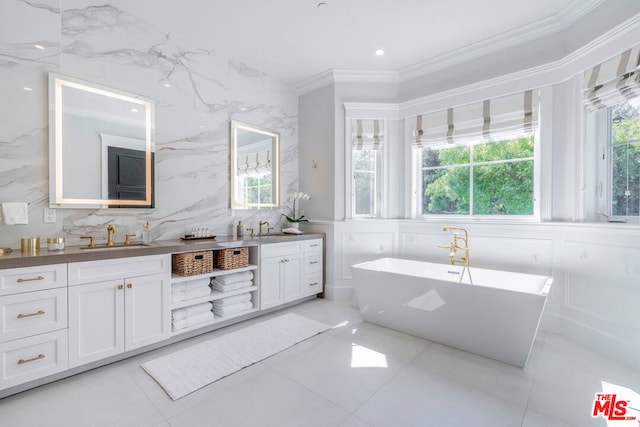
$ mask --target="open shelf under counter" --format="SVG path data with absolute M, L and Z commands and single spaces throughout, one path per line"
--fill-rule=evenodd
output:
M 251 292 L 258 290 L 256 286 L 252 286 L 226 292 L 220 292 L 213 289 L 210 295 L 204 297 L 196 298 L 177 302 L 171 304 L 171 309 L 177 309 L 186 307 L 206 302 L 211 302 L 215 300 Z
M 235 269 L 226 270 L 218 269 L 213 269 L 213 271 L 205 274 L 189 276 L 182 276 L 172 273 L 171 280 L 172 283 L 177 283 L 200 279 L 214 277 L 247 271 L 256 270 L 258 265 L 251 264 L 246 267 L 239 268 Z
M 248 310 L 233 314 L 228 316 L 220 317 L 214 317 L 213 321 L 206 322 L 186 328 L 171 332 L 172 336 L 178 335 L 209 326 L 229 320 L 238 317 L 246 315 L 252 313 L 259 311 L 256 307 Z

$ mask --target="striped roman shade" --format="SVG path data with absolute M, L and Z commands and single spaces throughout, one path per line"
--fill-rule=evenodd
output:
M 271 151 L 263 151 L 261 152 L 253 153 L 242 156 L 241 157 L 238 162 L 238 176 L 246 176 L 263 174 L 270 172 L 272 168 L 271 157 Z
M 636 46 L 584 72 L 583 102 L 588 109 L 595 110 L 622 103 L 629 99 L 640 96 L 640 46 Z
M 383 120 L 371 119 L 352 119 L 351 128 L 352 126 L 352 140 L 353 148 L 357 150 L 369 149 L 370 150 L 381 150 L 383 146 L 384 134 L 384 125 Z
M 527 91 L 451 108 L 417 116 L 413 133 L 413 146 L 417 148 L 450 144 L 470 144 L 496 140 L 504 140 L 536 131 L 538 124 L 539 98 L 539 90 L 527 90 Z

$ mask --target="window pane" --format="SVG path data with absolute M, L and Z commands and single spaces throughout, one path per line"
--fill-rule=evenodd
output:
M 529 136 L 524 136 L 520 138 L 511 140 L 492 142 L 484 144 L 479 144 L 474 146 L 474 162 L 482 162 L 526 158 L 530 158 L 534 156 L 534 135 Z
M 473 208 L 474 214 L 481 215 L 532 215 L 534 203 L 533 190 L 533 160 L 516 162 L 492 164 L 474 167 L 473 195 Z
M 613 148 L 612 183 L 612 215 L 617 216 L 640 216 L 640 143 L 621 145 Z
M 422 181 L 423 185 L 422 189 L 423 193 L 423 214 L 469 214 L 469 171 L 470 167 L 456 167 L 452 168 L 431 170 L 423 170 Z
M 611 112 L 611 136 L 612 140 L 611 161 L 612 180 L 611 185 L 611 214 L 615 216 L 640 216 L 640 97 L 628 102 L 612 107 Z
M 354 214 L 372 216 L 376 215 L 376 192 L 378 191 L 377 184 L 377 161 L 380 151 L 376 150 L 353 150 L 353 157 L 354 181 L 354 190 L 355 194 L 354 201 Z
M 424 148 L 422 151 L 422 167 L 428 167 L 446 166 L 455 165 L 468 164 L 470 160 L 470 148 L 465 146 L 459 146 L 450 148 L 436 149 Z

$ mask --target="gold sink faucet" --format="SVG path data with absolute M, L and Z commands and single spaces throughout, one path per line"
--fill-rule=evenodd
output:
M 116 229 L 112 224 L 110 224 L 107 226 L 108 238 L 106 245 L 108 246 L 112 246 L 114 245 L 113 238 L 113 234 L 115 233 Z
M 259 221 L 259 232 L 258 236 L 261 237 L 263 236 L 263 232 L 262 229 L 263 225 L 266 225 L 267 227 L 268 234 L 270 234 L 269 231 L 269 225 L 270 225 L 268 221 Z
M 473 283 L 470 270 L 469 258 L 468 234 L 466 229 L 457 227 L 444 226 L 443 231 L 450 231 L 455 230 L 464 232 L 464 237 L 461 237 L 458 232 L 454 231 L 453 234 L 453 241 L 448 244 L 450 245 L 439 245 L 437 247 L 449 249 L 450 264 L 455 265 L 456 263 L 464 265 L 460 280 L 461 283 L 466 270 L 469 276 L 470 283 Z M 456 258 L 456 252 L 460 250 L 464 251 L 464 256 Z M 462 247 L 460 242 L 462 242 Z

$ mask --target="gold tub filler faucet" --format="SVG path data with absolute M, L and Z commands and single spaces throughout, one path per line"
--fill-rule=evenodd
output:
M 443 231 L 453 231 L 453 241 L 448 244 L 450 245 L 438 245 L 439 248 L 444 248 L 449 249 L 449 257 L 452 265 L 460 264 L 464 265 L 460 278 L 461 283 L 466 270 L 467 274 L 468 272 L 470 284 L 473 284 L 469 263 L 469 257 L 468 234 L 466 229 L 456 227 L 444 226 Z M 460 257 L 456 257 L 456 252 L 459 250 L 464 251 L 464 256 Z M 464 238 L 459 235 L 458 230 L 464 232 Z M 462 241 L 463 246 L 460 245 Z

